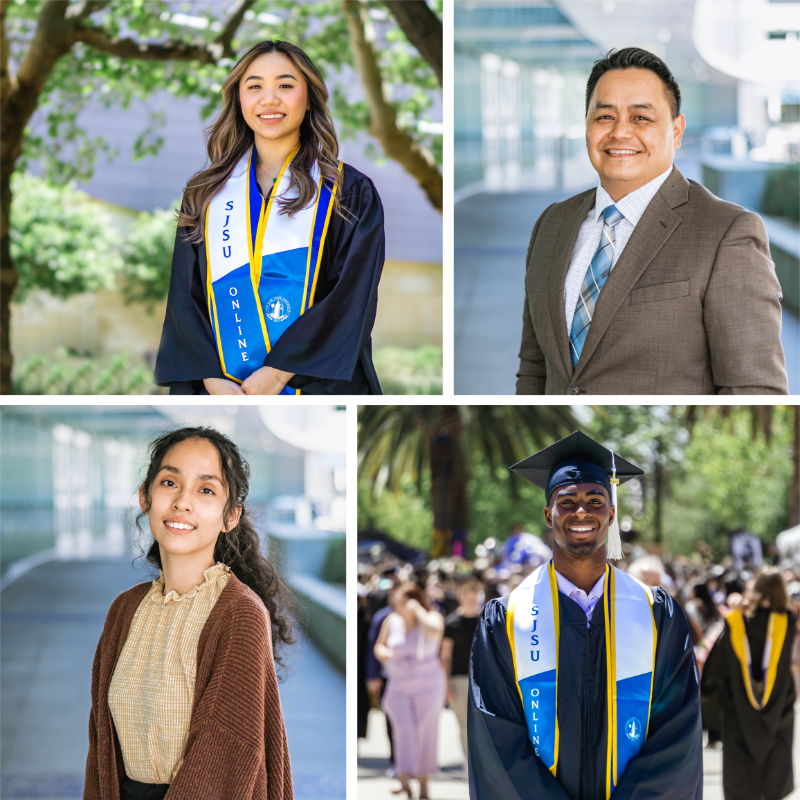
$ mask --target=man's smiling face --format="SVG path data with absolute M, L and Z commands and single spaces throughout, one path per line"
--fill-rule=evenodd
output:
M 673 164 L 674 152 L 679 147 L 685 127 L 685 117 L 679 114 L 673 121 L 665 85 L 655 73 L 646 68 L 611 69 L 600 76 L 590 100 L 586 121 L 586 141 L 589 158 L 600 176 L 603 187 L 616 201 L 646 184 L 666 171 Z
M 609 524 L 614 520 L 615 508 L 611 505 L 608 493 L 602 485 L 594 483 L 582 483 L 561 486 L 553 490 L 549 505 L 544 510 L 546 522 L 553 530 L 555 543 L 558 548 L 580 558 L 589 558 L 606 544 Z

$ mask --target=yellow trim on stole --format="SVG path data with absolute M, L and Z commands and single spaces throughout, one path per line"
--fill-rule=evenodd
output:
M 615 576 L 610 565 L 606 563 L 606 587 L 603 603 L 606 632 L 607 690 L 607 706 L 608 730 L 606 784 L 606 800 L 611 797 L 612 789 L 611 783 L 613 774 L 616 787 L 616 671 L 614 639 L 614 611 L 613 607 L 614 593 L 613 580 Z
M 559 732 L 557 709 L 559 641 L 560 635 L 560 610 L 558 602 L 558 591 L 554 565 L 551 560 L 547 566 L 547 573 L 551 592 L 553 608 L 553 618 L 555 634 L 556 679 L 555 686 L 555 726 L 554 749 L 554 764 L 548 769 L 555 778 L 558 758 Z M 506 624 L 507 634 L 510 645 L 515 676 L 515 683 L 524 709 L 524 700 L 519 683 L 515 649 L 514 628 L 515 602 L 514 591 L 509 596 L 506 618 Z
M 271 352 L 271 345 L 259 295 L 259 287 L 261 271 L 263 242 L 270 213 L 284 174 L 291 161 L 299 149 L 299 142 L 286 159 L 275 181 L 274 186 L 265 210 L 262 202 L 262 211 L 257 229 L 256 240 L 253 249 L 248 251 L 250 257 L 251 275 L 251 281 L 253 286 L 259 318 L 268 354 Z M 248 240 L 250 237 L 249 184 L 248 185 L 247 198 L 248 202 L 247 211 L 247 224 Z M 248 163 L 248 176 L 249 172 L 249 161 Z
M 507 633 L 510 645 L 515 676 L 515 684 L 521 699 L 523 706 L 524 713 L 524 701 L 518 679 L 517 663 L 515 649 L 514 627 L 515 605 L 514 591 L 509 596 L 506 619 L 506 623 Z
M 553 776 L 556 776 L 560 738 L 557 712 L 558 706 L 558 677 L 559 655 L 560 627 L 560 617 L 559 594 L 558 590 L 554 564 L 552 560 L 548 564 L 548 575 L 550 582 L 555 630 L 555 652 L 556 670 L 555 693 L 555 726 L 554 749 L 554 762 L 550 770 Z
M 317 279 L 319 276 L 319 269 L 322 262 L 322 251 L 325 245 L 325 241 L 328 237 L 328 227 L 333 209 L 333 199 L 336 192 L 336 184 L 334 183 L 331 192 L 331 198 L 328 204 L 328 212 L 325 218 L 325 226 L 322 230 L 322 235 L 319 242 L 319 251 L 317 254 L 317 267 L 314 271 L 314 283 L 311 284 L 311 296 L 308 302 L 309 309 L 314 305 L 314 295 L 317 290 Z M 308 292 L 308 271 L 311 264 L 311 246 L 314 240 L 314 228 L 312 227 L 310 236 L 308 242 L 308 262 L 306 265 L 306 284 L 303 290 L 303 301 L 300 307 L 300 314 L 305 313 L 306 305 L 306 296 Z M 320 187 L 317 191 L 317 202 L 314 208 L 314 220 L 316 223 L 317 217 L 317 209 L 319 206 L 319 200 L 322 195 L 322 181 L 320 181 Z M 337 172 L 341 173 L 344 165 L 340 160 Z
M 261 279 L 261 255 L 269 217 L 277 192 L 272 192 L 265 210 L 263 207 L 256 231 L 256 242 L 254 248 L 250 226 L 250 194 L 248 185 L 245 201 L 247 244 L 247 254 L 250 261 L 250 280 L 253 286 L 253 293 L 258 299 L 258 286 Z M 314 239 L 314 224 L 312 223 L 308 246 L 308 258 L 306 262 L 306 277 L 300 314 L 305 312 L 306 298 L 309 298 L 308 308 L 313 305 L 325 241 L 327 237 L 336 187 L 334 183 L 317 256 L 317 261 L 310 297 L 308 291 L 308 280 L 310 272 L 312 246 Z M 217 350 L 224 375 L 239 384 L 244 383 L 225 370 L 225 358 L 222 351 L 214 294 L 211 278 L 211 261 L 208 250 L 208 230 L 209 204 L 206 208 L 205 234 L 208 298 L 208 312 L 209 320 L 213 318 L 217 341 Z M 273 351 L 261 303 L 257 301 L 258 317 L 267 347 L 267 354 Z M 274 185 L 280 186 L 283 175 L 300 147 L 299 141 L 283 163 Z M 316 222 L 320 199 L 322 193 L 320 180 L 314 205 L 314 222 Z M 253 154 L 251 150 L 247 163 L 247 174 L 249 175 Z M 342 172 L 344 165 L 340 160 L 337 171 Z M 300 389 L 295 389 L 295 397 L 300 397 Z

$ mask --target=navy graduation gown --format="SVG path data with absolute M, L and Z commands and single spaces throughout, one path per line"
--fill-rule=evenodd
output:
M 607 737 L 605 629 L 601 600 L 587 629 L 585 613 L 577 603 L 559 592 L 561 630 L 559 655 L 558 712 L 560 739 L 556 778 L 534 753 L 522 710 L 506 628 L 507 596 L 491 601 L 485 606 L 474 640 L 471 654 L 468 735 L 470 798 L 476 800 L 605 800 Z M 682 610 L 663 589 L 655 589 L 654 614 L 658 636 L 650 727 L 647 740 L 639 756 L 629 763 L 612 796 L 613 800 L 699 800 L 702 796 L 702 734 L 698 680 L 687 620 Z
M 712 696 L 719 691 L 723 709 L 722 742 L 723 788 L 726 800 L 779 800 L 793 792 L 793 744 L 795 688 L 791 665 L 796 622 L 794 614 L 789 610 L 788 628 L 778 663 L 775 683 L 768 703 L 761 711 L 752 707 L 747 696 L 739 662 L 733 650 L 728 623 L 713 645 L 703 669 L 701 688 L 703 696 Z M 767 635 L 769 609 L 758 608 L 753 618 L 744 617 L 745 627 L 751 654 L 751 669 L 754 681 L 763 681 L 762 659 Z
M 313 305 L 284 332 L 264 361 L 264 365 L 295 373 L 288 386 L 309 394 L 380 394 L 381 390 L 371 357 L 371 333 L 376 313 L 378 284 L 384 262 L 383 208 L 378 194 L 370 179 L 349 165 L 344 164 L 341 204 L 353 216 L 344 219 L 334 211 L 331 216 Z M 165 320 L 155 368 L 156 384 L 170 387 L 170 394 L 205 394 L 203 378 L 223 377 L 208 312 L 206 285 L 207 265 L 204 242 L 194 246 L 183 239 L 184 228 L 177 230 Z

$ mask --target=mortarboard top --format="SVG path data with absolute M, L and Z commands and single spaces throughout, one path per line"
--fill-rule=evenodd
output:
M 577 467 L 582 462 L 593 462 L 601 467 L 610 477 L 616 465 L 616 477 L 621 483 L 643 474 L 642 470 L 619 456 L 608 449 L 596 442 L 580 431 L 576 431 L 561 440 L 514 465 L 509 468 L 546 491 L 552 474 L 558 468 L 568 466 L 574 461 Z
M 563 439 L 509 468 L 545 490 L 548 505 L 554 489 L 564 485 L 587 483 L 596 483 L 604 486 L 609 492 L 612 506 L 617 507 L 617 485 L 643 474 L 642 470 L 593 440 L 582 432 L 576 431 Z M 607 542 L 607 559 L 618 560 L 623 557 L 618 521 L 615 515 L 609 527 Z

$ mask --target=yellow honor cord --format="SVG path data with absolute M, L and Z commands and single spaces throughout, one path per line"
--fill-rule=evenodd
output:
M 559 594 L 553 561 L 548 562 L 548 574 L 551 589 L 555 632 L 555 652 L 556 670 L 555 693 L 555 728 L 554 751 L 554 762 L 550 770 L 555 778 L 557 768 L 559 745 L 558 702 L 558 677 L 559 655 L 560 621 Z

